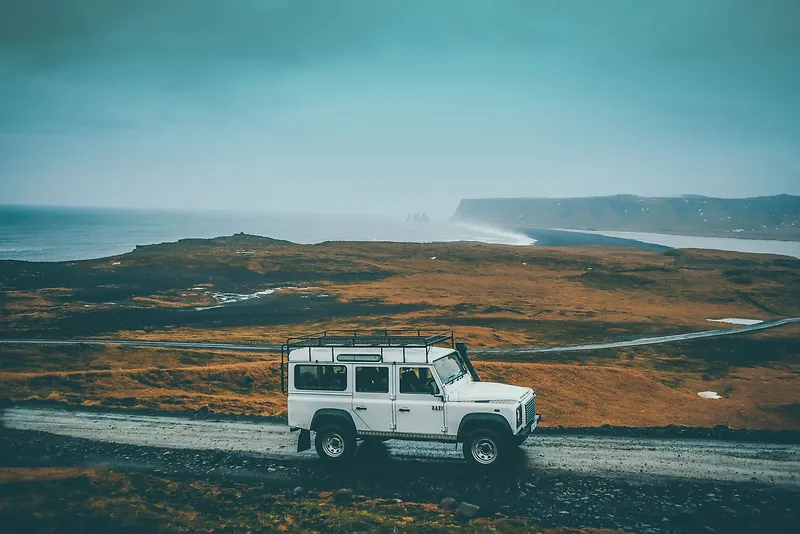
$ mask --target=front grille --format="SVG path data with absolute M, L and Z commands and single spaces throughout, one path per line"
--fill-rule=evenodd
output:
M 533 394 L 526 404 L 525 408 L 526 426 L 530 425 L 533 420 L 535 416 L 536 411 L 535 400 L 535 394 Z

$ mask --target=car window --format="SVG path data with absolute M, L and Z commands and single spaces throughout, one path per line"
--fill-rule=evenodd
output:
M 389 371 L 388 367 L 356 367 L 355 375 L 356 379 L 356 392 L 381 393 L 388 393 L 389 389 Z
M 466 367 L 462 361 L 460 355 L 456 352 L 454 352 L 434 362 L 434 366 L 437 371 L 439 377 L 444 383 L 448 383 L 450 380 L 467 373 Z
M 400 367 L 400 393 L 413 394 L 437 394 L 439 391 L 430 369 L 426 367 Z M 434 389 L 430 389 L 429 383 L 432 383 Z
M 346 367 L 342 365 L 296 365 L 294 379 L 296 389 L 307 390 L 344 391 L 347 386 L 347 374 Z

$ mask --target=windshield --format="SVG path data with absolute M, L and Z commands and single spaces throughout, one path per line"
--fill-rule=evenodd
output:
M 467 373 L 466 367 L 457 352 L 454 352 L 446 356 L 437 360 L 433 364 L 441 380 L 445 383 L 447 383 Z

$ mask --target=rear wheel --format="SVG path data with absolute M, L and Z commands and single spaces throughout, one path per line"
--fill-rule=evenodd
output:
M 463 453 L 466 460 L 475 467 L 486 468 L 500 464 L 506 459 L 508 448 L 507 441 L 497 433 L 492 430 L 486 429 L 479 429 L 468 434 L 463 444 Z
M 356 451 L 356 440 L 355 436 L 347 427 L 340 425 L 328 425 L 317 431 L 315 439 L 315 447 L 320 458 L 327 461 L 336 462 L 340 462 L 353 457 Z

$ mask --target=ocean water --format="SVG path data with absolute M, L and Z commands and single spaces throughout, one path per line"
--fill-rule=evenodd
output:
M 138 245 L 175 241 L 184 238 L 209 238 L 242 232 L 305 244 L 340 240 L 410 242 L 472 241 L 516 245 L 533 245 L 535 240 L 520 233 L 476 225 L 445 222 L 413 223 L 377 216 L 322 215 L 207 211 L 151 210 L 18 206 L 0 206 L 0 259 L 39 261 L 65 261 L 106 257 L 131 251 Z M 604 235 L 681 248 L 701 248 L 787 255 L 800 258 L 800 242 L 697 237 L 619 232 L 596 232 Z
M 800 258 L 800 242 L 795 241 L 762 240 L 752 239 L 709 237 L 631 232 L 599 231 L 581 231 L 579 232 L 618 238 L 635 240 L 675 248 L 689 248 L 722 250 L 753 253 L 774 254 L 789 256 Z
M 208 238 L 242 232 L 305 244 L 341 240 L 409 242 L 473 241 L 517 245 L 530 245 L 535 241 L 521 234 L 496 229 L 445 222 L 414 223 L 373 216 L 237 213 L 220 211 L 185 211 L 20 206 L 0 206 L 0 259 L 39 261 L 62 261 L 99 258 L 131 251 L 138 245 L 175 241 L 184 238 Z

